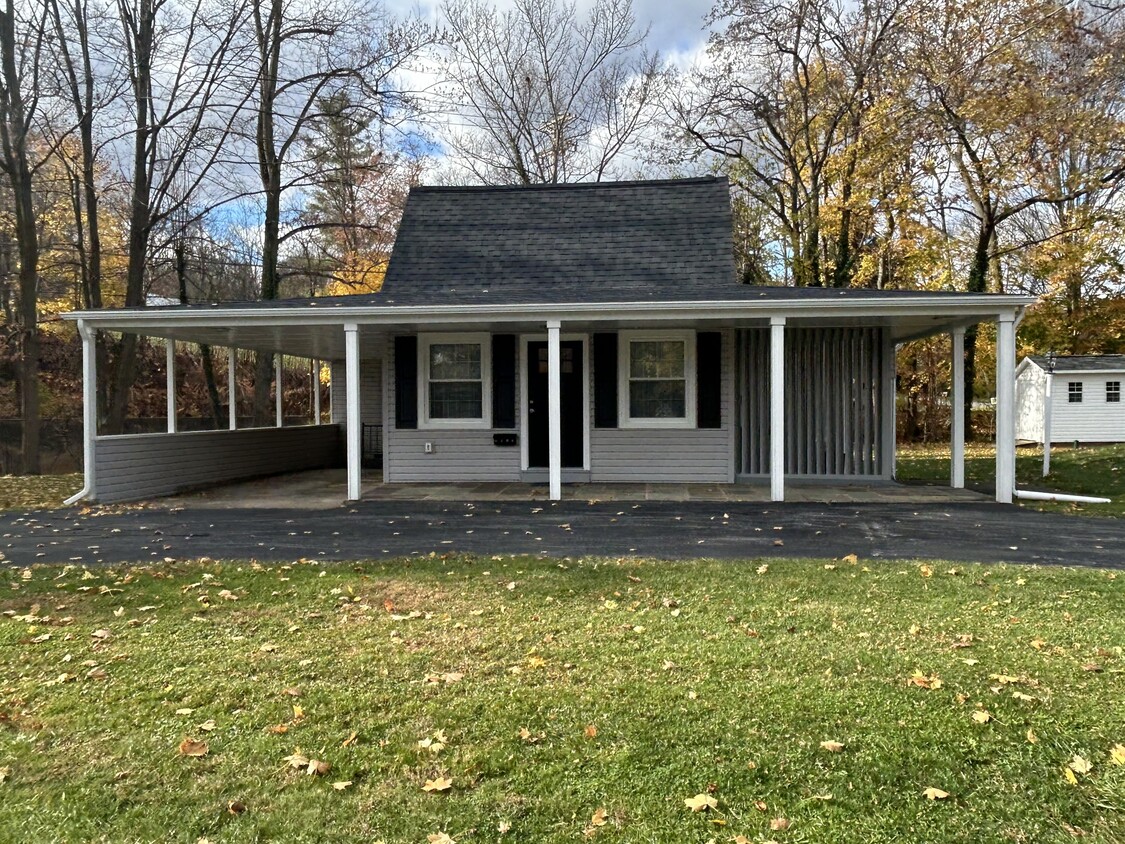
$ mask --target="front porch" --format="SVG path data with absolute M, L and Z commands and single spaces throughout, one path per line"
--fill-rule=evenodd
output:
M 160 500 L 161 506 L 176 507 L 221 506 L 225 508 L 267 509 L 297 508 L 313 510 L 331 509 L 342 505 L 346 478 L 345 468 L 307 471 L 219 486 Z M 937 484 L 872 481 L 853 483 L 792 480 L 787 484 L 786 501 L 804 503 L 869 504 L 876 503 L 915 504 L 979 503 L 991 500 L 985 492 Z M 594 502 L 693 501 L 770 503 L 768 480 L 730 484 L 680 483 L 563 483 L 561 500 Z M 502 482 L 425 483 L 384 483 L 380 471 L 363 472 L 360 501 L 550 502 L 549 485 Z

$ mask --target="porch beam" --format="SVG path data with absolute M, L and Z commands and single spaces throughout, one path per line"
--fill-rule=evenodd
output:
M 228 351 L 228 428 L 233 431 L 237 429 L 237 385 L 236 381 L 237 349 L 230 347 Z
M 951 331 L 951 359 L 952 379 L 951 402 L 951 488 L 960 489 L 965 487 L 964 468 L 965 435 L 964 412 L 965 375 L 964 366 L 964 350 L 965 328 L 959 327 Z
M 275 392 L 275 424 L 278 428 L 283 427 L 283 355 L 279 354 L 275 356 L 274 370 Z
M 65 500 L 65 504 L 70 505 L 84 498 L 91 498 L 95 496 L 96 485 L 95 440 L 97 432 L 97 380 L 96 329 L 84 320 L 78 320 L 77 327 L 81 342 L 82 352 L 83 428 L 83 462 L 84 484 L 82 490 Z
M 785 445 L 785 317 L 771 317 L 770 322 L 770 475 L 771 501 L 779 502 L 784 501 Z
M 358 323 L 347 323 L 344 327 L 345 334 L 346 426 L 347 478 L 347 501 L 358 501 L 361 496 L 361 443 L 359 334 Z
M 177 432 L 177 405 L 176 382 L 175 353 L 175 340 L 167 339 L 165 343 L 166 347 L 166 403 L 167 433 L 173 433 Z
M 996 372 L 996 500 L 1001 503 L 1012 503 L 1015 485 L 1015 416 L 1014 412 L 1015 362 L 1015 328 L 1014 313 L 1001 314 L 998 320 Z
M 549 498 L 553 501 L 561 501 L 561 347 L 560 343 L 561 325 L 560 320 L 549 320 L 547 324 L 548 342 L 548 438 Z

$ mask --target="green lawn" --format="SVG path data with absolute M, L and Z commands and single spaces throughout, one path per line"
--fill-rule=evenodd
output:
M 854 561 L 681 562 L 456 558 L 329 566 L 202 562 L 147 569 L 1 569 L 0 634 L 0 841 L 571 842 L 1041 842 L 1125 841 L 1125 580 L 1108 571 Z M 716 808 L 693 813 L 684 800 L 712 797 Z M 322 773 L 306 773 L 313 759 L 332 766 Z M 927 800 L 929 787 L 949 795 Z
M 1125 517 L 1125 444 L 1097 446 L 1063 447 L 1056 446 L 1052 449 L 1051 472 L 1045 479 L 1042 475 L 1042 448 L 1020 448 L 1017 452 L 1017 485 L 1024 488 L 1112 498 L 1112 502 L 1107 505 L 1024 502 L 1024 506 L 1087 515 Z M 948 446 L 916 446 L 899 446 L 896 462 L 896 473 L 899 480 L 934 480 L 948 482 L 950 469 L 950 452 Z M 995 476 L 995 450 L 991 444 L 969 444 L 966 450 L 965 472 L 967 484 L 993 485 Z

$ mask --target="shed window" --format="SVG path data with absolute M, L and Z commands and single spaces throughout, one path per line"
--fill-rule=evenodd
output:
M 1121 400 L 1121 381 L 1106 381 L 1106 402 L 1115 403 L 1119 403 Z
M 620 362 L 620 378 L 621 416 L 625 425 L 637 427 L 694 427 L 696 411 L 695 392 L 695 350 L 694 333 L 689 331 L 669 332 L 621 332 L 624 347 Z
M 1068 382 L 1068 399 L 1070 403 L 1081 403 L 1083 399 L 1083 386 L 1082 382 Z
M 431 426 L 488 426 L 486 396 L 488 392 L 489 354 L 489 338 L 485 335 L 434 335 L 420 338 L 419 350 L 424 389 L 419 391 L 424 421 Z

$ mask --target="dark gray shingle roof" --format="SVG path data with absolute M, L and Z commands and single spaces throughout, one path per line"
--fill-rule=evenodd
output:
M 705 299 L 736 285 L 729 189 L 725 177 L 661 181 L 593 183 L 515 187 L 417 187 L 409 196 L 380 298 L 388 304 L 451 302 L 534 303 Z
M 1117 354 L 1113 355 L 1057 356 L 1055 366 L 1055 372 L 1125 372 L 1125 355 Z M 1047 355 L 1030 355 L 1031 360 L 1043 369 L 1047 368 Z

